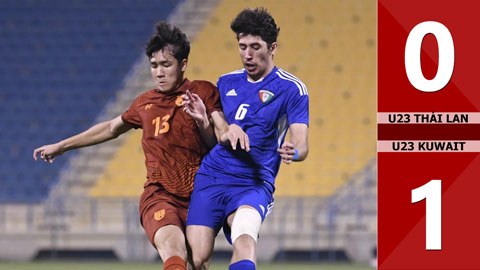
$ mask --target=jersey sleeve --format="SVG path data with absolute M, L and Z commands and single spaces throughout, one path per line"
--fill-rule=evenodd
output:
M 121 116 L 123 122 L 130 125 L 134 128 L 136 129 L 141 128 L 141 119 L 139 114 L 136 108 L 138 107 L 138 103 L 141 96 L 138 96 L 130 106 Z
M 292 93 L 288 101 L 287 106 L 287 113 L 289 125 L 296 123 L 303 123 L 309 125 L 309 102 L 308 95 L 305 90 L 305 93 L 300 93 L 296 88 Z
M 206 107 L 207 113 L 207 114 L 210 118 L 211 113 L 217 111 L 221 111 L 222 109 L 219 92 L 217 88 L 212 84 L 209 82 L 205 82 L 203 86 L 204 97 L 202 98 Z

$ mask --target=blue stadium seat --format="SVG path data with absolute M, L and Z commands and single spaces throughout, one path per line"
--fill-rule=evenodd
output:
M 156 21 L 167 19 L 170 13 L 181 0 L 158 1 L 154 0 L 139 1 L 135 0 L 108 0 L 100 1 L 92 0 L 74 1 L 52 0 L 8 0 L 0 2 L 0 36 L 0 79 L 2 86 L 0 97 L 0 121 L 2 128 L 0 139 L 0 150 L 9 154 L 0 158 L 0 203 L 21 202 L 35 203 L 45 199 L 53 185 L 58 182 L 59 173 L 62 167 L 67 164 L 68 154 L 48 166 L 42 162 L 33 163 L 32 152 L 37 147 L 75 134 L 89 127 L 109 100 L 115 96 L 115 91 L 120 88 L 124 77 L 138 58 L 146 41 L 152 32 Z

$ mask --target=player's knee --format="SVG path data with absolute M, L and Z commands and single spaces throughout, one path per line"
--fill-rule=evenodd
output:
M 208 269 L 210 259 L 210 255 L 205 249 L 199 248 L 192 248 L 191 256 L 193 267 L 194 270 L 199 270 Z
M 203 270 L 208 269 L 209 262 L 208 258 L 198 257 L 200 256 L 193 256 L 192 260 L 193 262 L 193 269 L 196 270 Z
M 247 237 L 251 237 L 256 243 L 257 239 L 259 230 L 261 225 L 262 219 L 260 215 L 256 209 L 250 208 L 241 208 L 236 211 L 235 216 L 232 223 L 231 238 L 233 245 L 237 239 L 242 236 L 242 238 Z
M 244 234 L 237 238 L 233 246 L 232 262 L 234 262 L 244 260 L 256 261 L 256 242 L 250 235 Z
M 207 249 L 200 247 L 195 247 L 197 248 L 192 247 L 191 254 L 191 258 L 194 270 L 201 270 L 208 269 L 208 268 L 210 261 L 210 254 Z
M 159 253 L 168 254 L 167 256 L 175 256 L 186 257 L 187 252 L 184 244 L 173 238 L 168 238 L 164 241 L 159 241 L 156 243 L 157 249 Z
M 178 256 L 184 259 L 187 257 L 187 252 L 185 243 L 185 239 L 183 233 L 177 234 L 179 233 L 162 233 L 161 231 L 156 233 L 155 238 L 155 244 L 158 252 L 162 259 L 162 260 L 166 260 L 168 258 L 172 256 Z
M 243 258 L 250 258 L 255 255 L 256 243 L 254 239 L 249 235 L 245 234 L 242 235 L 238 237 L 233 245 L 233 253 L 234 253 L 236 257 Z
M 256 242 L 255 241 L 251 236 L 252 235 L 245 234 L 241 234 L 236 240 L 233 246 L 234 249 L 244 250 L 245 249 L 250 249 L 250 248 L 255 246 Z

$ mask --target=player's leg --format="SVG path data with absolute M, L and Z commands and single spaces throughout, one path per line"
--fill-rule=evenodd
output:
M 229 197 L 230 202 L 226 207 L 226 213 L 231 213 L 228 217 L 224 225 L 224 230 L 226 238 L 233 246 L 233 253 L 231 263 L 229 270 L 236 270 L 240 269 L 247 270 L 253 270 L 256 266 L 256 244 L 261 224 L 272 208 L 273 206 L 273 189 L 266 183 L 260 182 L 250 186 L 232 187 L 229 188 L 230 192 Z
M 187 254 L 187 250 L 185 240 L 185 236 L 182 230 L 178 226 L 174 225 L 165 225 L 157 230 L 155 234 L 154 239 L 155 246 L 161 258 L 164 263 L 164 270 L 172 270 L 177 269 L 179 270 L 186 269 Z
M 188 213 L 186 234 L 187 238 L 187 242 L 191 250 L 191 262 L 195 269 L 208 269 L 209 264 L 213 249 L 215 236 L 223 224 L 225 217 L 223 198 L 224 188 L 217 181 L 215 177 L 199 174 L 195 177 L 194 189 L 192 194 Z
M 256 261 L 256 242 L 262 221 L 262 217 L 254 207 L 247 205 L 242 205 L 233 213 L 228 217 L 227 222 L 231 229 L 231 238 L 233 245 L 233 253 L 229 269 L 232 270 L 242 269 L 246 270 L 255 269 Z
M 210 260 L 213 250 L 216 233 L 212 228 L 206 226 L 198 225 L 188 225 L 186 231 L 187 238 L 188 240 L 188 244 L 191 251 L 191 262 L 195 270 L 201 270 L 208 269 L 210 262 Z
M 142 225 L 151 243 L 157 250 L 164 263 L 164 270 L 171 270 L 175 269 L 186 270 L 187 250 L 185 241 L 185 230 L 186 218 L 189 200 L 181 197 L 175 196 L 165 191 L 161 185 L 152 185 L 145 188 L 140 200 L 140 212 Z

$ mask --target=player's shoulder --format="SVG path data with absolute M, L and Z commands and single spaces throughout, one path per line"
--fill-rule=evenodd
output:
M 151 103 L 156 92 L 156 90 L 154 89 L 150 89 L 141 93 L 133 100 L 131 104 L 130 109 L 134 110 L 140 108 L 146 104 Z
M 153 97 L 151 96 L 154 96 L 156 92 L 156 90 L 155 89 L 151 89 L 146 91 L 145 91 L 137 96 L 136 99 L 137 100 L 139 101 L 149 99 Z
M 237 79 L 241 79 L 243 76 L 245 69 L 241 69 L 237 70 L 224 74 L 219 77 L 219 82 L 222 81 L 222 82 L 229 81 Z
M 190 83 L 193 88 L 215 88 L 215 85 L 210 82 L 211 81 L 203 80 L 194 80 Z
M 195 80 L 190 82 L 191 89 L 193 92 L 200 93 L 211 93 L 212 91 L 216 91 L 216 86 L 209 81 L 205 80 Z
M 278 81 L 281 85 L 286 86 L 289 90 L 297 93 L 301 96 L 306 95 L 308 95 L 308 93 L 306 85 L 298 78 L 292 74 L 287 72 L 284 70 L 280 68 L 278 68 L 275 72 L 277 76 L 278 80 Z

